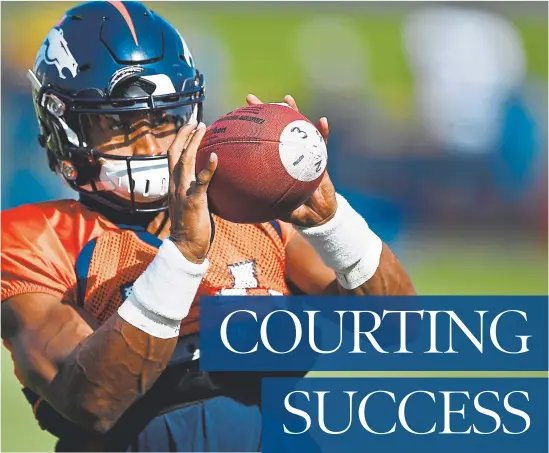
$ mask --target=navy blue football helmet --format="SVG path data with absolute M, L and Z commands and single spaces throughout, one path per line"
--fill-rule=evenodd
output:
M 204 77 L 196 68 L 190 51 L 178 31 L 161 17 L 138 2 L 98 1 L 82 4 L 68 11 L 49 32 L 37 55 L 34 67 L 28 74 L 33 88 L 33 99 L 41 132 L 38 140 L 47 151 L 50 168 L 75 190 L 84 193 L 110 207 L 129 212 L 153 212 L 166 210 L 169 178 L 166 150 L 178 130 L 191 119 L 201 121 L 204 96 Z M 144 137 L 135 137 L 136 122 L 148 125 L 145 134 L 153 134 L 156 143 L 167 139 L 162 152 L 151 152 L 129 156 L 115 151 Z

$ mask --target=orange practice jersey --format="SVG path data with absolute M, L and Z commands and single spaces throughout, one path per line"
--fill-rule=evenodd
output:
M 101 324 L 113 314 L 126 297 L 133 283 L 152 261 L 161 242 L 158 238 L 144 231 L 133 230 L 118 226 L 74 200 L 62 200 L 23 206 L 2 212 L 1 277 L 2 282 L 1 295 L 2 301 L 13 296 L 26 293 L 48 293 L 84 308 Z M 279 230 L 269 223 L 253 225 L 233 224 L 214 216 L 215 228 L 214 240 L 208 255 L 210 263 L 209 270 L 203 279 L 189 314 L 182 324 L 181 335 L 198 332 L 198 296 L 203 295 L 227 294 L 232 295 L 273 295 L 290 293 L 284 279 L 285 267 L 285 246 L 296 231 L 288 224 L 278 222 Z M 179 303 L 175 293 L 173 304 Z

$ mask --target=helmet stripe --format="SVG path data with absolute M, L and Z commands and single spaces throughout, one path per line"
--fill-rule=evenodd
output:
M 108 4 L 109 3 L 117 9 L 122 16 L 126 22 L 132 34 L 136 46 L 139 46 L 138 41 L 134 25 L 131 16 L 129 12 L 122 2 L 123 1 L 114 1 L 108 0 Z
M 63 22 L 66 18 L 66 15 L 63 15 L 63 16 L 58 22 L 55 26 L 55 27 L 59 28 Z

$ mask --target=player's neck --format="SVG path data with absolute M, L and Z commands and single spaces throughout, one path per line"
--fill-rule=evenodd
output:
M 96 200 L 81 193 L 80 202 L 85 205 L 89 209 L 99 213 L 112 223 L 119 225 L 128 225 L 136 227 L 141 227 L 146 229 L 153 220 L 158 216 L 158 212 L 146 213 L 137 213 L 131 214 L 111 208 Z

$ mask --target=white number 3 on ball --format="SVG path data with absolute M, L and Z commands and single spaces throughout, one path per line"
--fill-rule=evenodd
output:
M 305 182 L 316 180 L 322 173 L 326 167 L 327 163 L 327 151 L 325 143 L 320 133 L 315 126 L 308 122 L 303 120 L 297 120 L 291 122 L 285 127 L 280 136 L 279 152 L 281 161 L 286 170 L 294 179 Z

